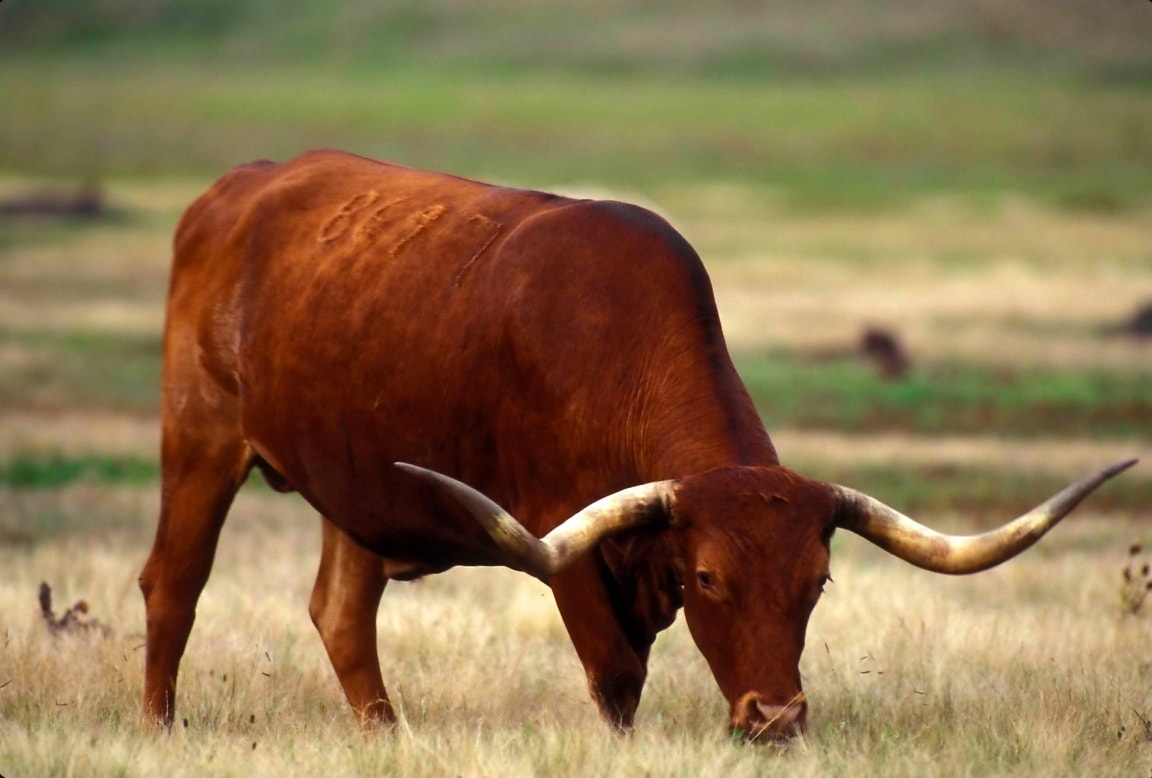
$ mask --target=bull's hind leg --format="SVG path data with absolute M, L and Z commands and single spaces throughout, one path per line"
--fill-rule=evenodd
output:
M 311 617 L 320 635 L 339 681 L 350 704 L 359 717 L 364 729 L 371 730 L 383 723 L 393 723 L 395 716 L 383 683 L 377 650 L 376 615 L 387 580 L 381 558 L 358 544 L 345 532 L 325 518 L 322 522 L 322 556 L 309 607 Z
M 251 466 L 251 452 L 239 434 L 234 414 L 221 412 L 231 404 L 222 397 L 220 402 L 198 409 L 189 408 L 187 399 L 179 410 L 165 413 L 161 453 L 161 504 L 159 521 L 153 548 L 139 578 L 146 606 L 146 647 L 144 697 L 145 716 L 170 727 L 174 716 L 176 682 L 179 666 L 193 623 L 198 598 L 209 576 L 220 531 L 230 505 Z M 198 394 L 193 404 L 204 399 Z

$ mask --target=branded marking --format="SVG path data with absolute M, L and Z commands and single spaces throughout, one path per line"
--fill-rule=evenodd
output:
M 388 218 L 392 215 L 389 211 L 395 206 L 411 199 L 410 197 L 402 197 L 387 202 L 375 209 L 367 215 L 357 229 L 355 236 L 355 243 L 369 243 L 373 241 L 388 228 L 393 226 L 399 217 L 395 218 Z
M 317 241 L 330 247 L 339 242 L 346 250 L 360 251 L 365 247 L 384 241 L 394 241 L 386 253 L 395 259 L 432 226 L 451 213 L 444 204 L 435 204 L 415 212 L 409 207 L 398 207 L 413 200 L 410 195 L 382 202 L 380 192 L 370 191 L 353 196 L 325 221 L 318 232 Z M 456 273 L 454 282 L 457 287 L 502 233 L 505 225 L 482 214 L 476 214 L 463 218 L 462 214 L 450 220 L 445 248 L 451 254 L 472 252 Z
M 447 212 L 447 207 L 437 204 L 411 216 L 408 221 L 408 229 L 390 251 L 391 256 L 396 257 L 403 248 Z
M 320 229 L 317 239 L 319 243 L 331 243 L 346 234 L 352 226 L 352 217 L 370 206 L 379 199 L 379 193 L 374 190 L 356 195 L 344 204 Z
M 477 214 L 470 217 L 467 221 L 468 227 L 476 229 L 483 241 L 473 256 L 462 265 L 455 278 L 454 285 L 459 287 L 464 277 L 498 237 L 503 229 L 503 225 L 482 214 Z

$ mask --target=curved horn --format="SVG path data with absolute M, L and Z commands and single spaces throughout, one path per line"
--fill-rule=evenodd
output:
M 397 461 L 397 467 L 430 483 L 452 496 L 475 517 L 497 544 L 512 555 L 512 567 L 522 570 L 545 582 L 552 576 L 564 570 L 608 536 L 632 527 L 664 520 L 670 517 L 676 481 L 658 481 L 627 488 L 598 500 L 567 519 L 541 539 L 537 538 L 499 505 L 477 490 L 453 478 L 428 469 Z
M 866 494 L 838 485 L 830 485 L 839 502 L 836 525 L 863 537 L 901 559 L 929 571 L 957 575 L 979 572 L 999 564 L 1024 551 L 1054 526 L 1089 494 L 1105 482 L 1135 464 L 1139 460 L 1131 459 L 1114 464 L 1079 480 L 1035 508 L 1000 528 L 973 536 L 954 536 L 944 535 L 926 527 Z

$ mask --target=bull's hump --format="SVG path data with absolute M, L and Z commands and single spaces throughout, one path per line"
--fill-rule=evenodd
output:
M 498 187 L 462 178 L 421 171 L 334 152 L 315 152 L 279 166 L 254 206 L 262 216 L 251 221 L 263 235 L 257 252 L 276 245 L 278 255 L 290 247 L 293 260 L 322 265 L 333 260 L 345 271 L 347 262 L 444 261 L 457 281 L 495 244 L 528 218 L 569 202 L 566 198 L 534 191 Z

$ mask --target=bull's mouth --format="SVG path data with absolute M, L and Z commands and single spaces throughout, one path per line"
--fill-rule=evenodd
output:
M 786 745 L 795 737 L 803 733 L 806 725 L 807 707 L 805 694 L 801 691 L 782 704 L 770 702 L 754 691 L 741 697 L 733 707 L 730 723 L 733 738 L 746 742 L 779 746 Z

